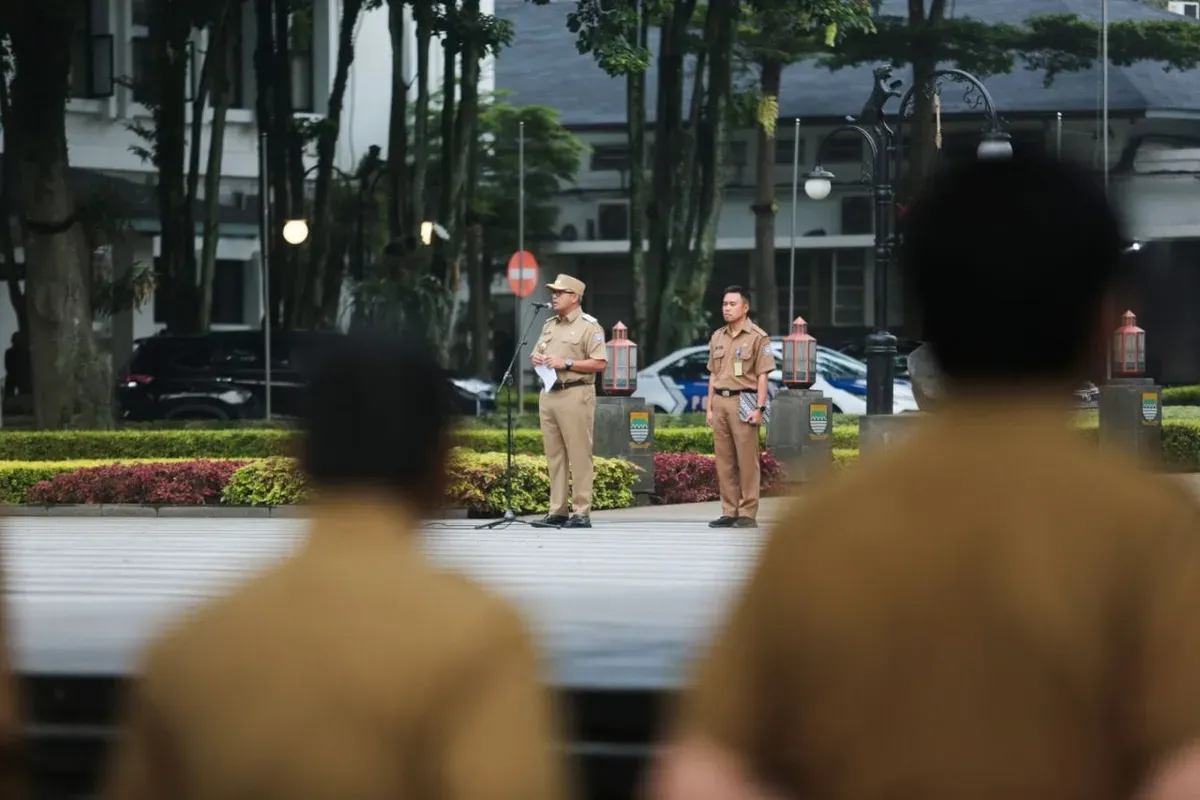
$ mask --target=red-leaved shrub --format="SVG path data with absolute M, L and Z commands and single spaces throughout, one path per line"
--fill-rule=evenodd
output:
M 719 486 L 714 456 L 694 453 L 655 453 L 655 492 L 658 503 L 673 504 L 713 501 L 719 499 Z M 784 474 L 782 466 L 769 451 L 762 451 L 760 458 L 762 494 L 766 495 L 784 488 Z
M 197 461 L 171 463 L 114 464 L 61 473 L 30 488 L 27 494 L 27 502 L 37 504 L 120 504 L 167 505 L 202 505 L 219 503 L 222 491 L 234 472 L 247 462 L 243 460 Z

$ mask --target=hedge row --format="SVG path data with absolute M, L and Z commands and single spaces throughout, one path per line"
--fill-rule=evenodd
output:
M 214 459 L 293 457 L 298 454 L 299 438 L 295 432 L 271 429 L 246 430 L 182 430 L 15 432 L 0 433 L 0 461 L 40 462 L 45 461 L 209 458 Z M 658 452 L 712 453 L 712 431 L 707 428 L 663 428 L 655 431 Z M 463 428 L 456 432 L 456 445 L 480 453 L 505 452 L 507 431 L 481 428 Z M 539 429 L 514 430 L 515 453 L 541 456 L 543 440 Z M 833 428 L 833 443 L 836 448 L 856 449 L 857 425 L 840 425 Z
M 1200 385 L 1166 387 L 1162 391 L 1162 402 L 1164 406 L 1200 406 Z
M 294 459 L 278 457 L 254 460 L 222 460 L 196 459 L 181 461 L 97 463 L 93 461 L 12 463 L 0 464 L 0 480 L 7 502 L 43 504 L 106 504 L 278 506 L 304 502 L 310 495 Z M 447 493 L 446 505 L 482 514 L 499 514 L 506 508 L 505 474 L 507 461 L 503 454 L 479 453 L 459 449 L 452 452 L 451 474 L 453 479 Z M 633 487 L 640 469 L 627 461 L 597 458 L 592 506 L 597 510 L 628 507 L 634 503 Z M 549 484 L 544 457 L 520 456 L 513 461 L 513 506 L 520 513 L 546 512 L 548 506 Z
M 41 504 L 98 504 L 280 506 L 306 502 L 312 496 L 294 459 L 276 457 L 251 461 L 202 459 L 165 462 L 40 462 L 0 465 L 0 479 L 7 490 L 7 502 Z M 504 457 L 498 454 L 481 454 L 458 450 L 455 455 L 446 504 L 482 514 L 497 515 L 505 509 Z M 656 501 L 665 504 L 712 501 L 720 497 L 713 457 L 690 453 L 656 453 Z M 549 487 L 544 458 L 520 455 L 514 463 L 513 504 L 518 513 L 546 512 Z M 634 500 L 632 489 L 638 469 L 625 461 L 598 459 L 593 499 L 596 510 L 630 506 Z M 762 453 L 763 494 L 777 494 L 787 488 L 783 467 L 767 452 Z M 856 451 L 834 451 L 840 467 L 857 458 Z
M 0 461 L 39 462 L 59 462 L 85 460 L 151 460 L 202 458 L 222 460 L 295 456 L 298 450 L 297 433 L 277 430 L 158 430 L 154 431 L 9 432 L 0 434 Z M 1164 462 L 1177 471 L 1200 471 L 1200 419 L 1166 419 L 1163 424 Z M 712 453 L 712 431 L 706 428 L 663 428 L 655 432 L 658 453 Z M 467 428 L 456 432 L 456 443 L 461 449 L 481 454 L 502 454 L 506 445 L 506 431 Z M 835 450 L 849 451 L 858 450 L 858 425 L 845 424 L 832 427 L 831 444 Z M 542 438 L 539 431 L 525 429 L 514 431 L 515 450 L 520 455 L 542 455 Z M 1097 436 L 1096 417 L 1092 415 L 1080 417 L 1074 427 L 1094 442 Z M 0 479 L 0 498 L 5 491 Z

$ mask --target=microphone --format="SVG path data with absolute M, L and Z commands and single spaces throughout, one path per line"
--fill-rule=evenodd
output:
M 546 309 L 551 308 L 552 303 L 546 302 L 532 302 L 531 306 L 535 308 Z

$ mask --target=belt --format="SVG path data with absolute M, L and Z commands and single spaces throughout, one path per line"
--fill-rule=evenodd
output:
M 575 380 L 573 381 L 558 381 L 551 385 L 550 391 L 558 391 L 577 386 L 589 385 L 588 383 L 582 380 Z
M 757 389 L 719 389 L 714 389 L 715 394 L 725 397 L 729 397 L 741 394 L 757 394 Z

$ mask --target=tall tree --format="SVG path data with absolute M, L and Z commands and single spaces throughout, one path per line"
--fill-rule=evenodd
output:
M 336 67 L 324 117 L 316 127 L 316 161 L 314 197 L 311 216 L 312 228 L 308 248 L 307 271 L 297 279 L 295 313 L 290 321 L 293 327 L 311 327 L 327 316 L 336 315 L 338 296 L 328 297 L 325 291 L 326 284 L 340 286 L 341 280 L 326 282 L 326 270 L 342 274 L 342 265 L 332 263 L 329 257 L 331 240 L 330 211 L 333 192 L 334 161 L 349 77 L 355 54 L 354 33 L 362 12 L 379 6 L 378 0 L 343 0 L 339 25 Z
M 78 208 L 70 185 L 65 112 L 71 68 L 72 17 L 70 4 L 63 0 L 14 0 L 0 5 L 0 32 L 6 36 L 11 56 L 10 105 L 4 144 L 14 152 L 9 163 L 15 163 L 15 208 L 19 218 L 26 265 L 26 292 L 31 350 L 35 423 L 40 428 L 86 427 L 103 429 L 112 425 L 108 371 L 98 353 L 92 330 L 93 317 L 88 286 L 90 262 Z
M 758 73 L 760 98 L 756 118 L 755 202 L 752 207 L 755 218 L 755 252 L 753 260 L 756 322 L 770 332 L 781 332 L 785 326 L 780 324 L 775 247 L 775 222 L 778 209 L 775 187 L 776 155 L 775 129 L 779 111 L 779 96 L 784 66 L 834 46 L 849 31 L 872 32 L 870 0 L 759 0 L 753 4 L 739 33 L 738 54 Z
M 567 24 L 577 35 L 578 50 L 593 54 L 607 72 L 628 77 L 630 72 L 644 71 L 650 60 L 640 26 L 659 27 L 659 39 L 651 187 L 655 203 L 647 207 L 646 232 L 648 251 L 639 277 L 635 277 L 635 321 L 640 341 L 652 357 L 688 343 L 704 325 L 703 298 L 712 273 L 717 229 L 725 182 L 724 163 L 729 125 L 736 121 L 733 104 L 733 50 L 742 8 L 736 0 L 713 0 L 703 7 L 695 0 L 671 0 L 622 11 L 586 0 L 579 0 Z M 634 84 L 635 99 L 641 87 Z

